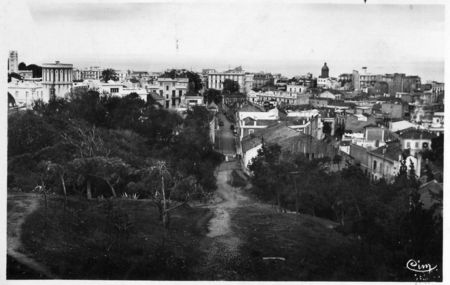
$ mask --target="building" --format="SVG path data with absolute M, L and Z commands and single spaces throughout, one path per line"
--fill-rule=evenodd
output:
M 80 69 L 76 68 L 74 68 L 72 74 L 73 72 L 73 81 L 82 81 L 82 73 Z
M 381 104 L 381 112 L 387 117 L 393 119 L 401 119 L 404 117 L 405 109 L 403 105 L 404 104 L 388 102 L 385 102 Z
M 431 126 L 429 126 L 428 130 L 438 135 L 439 137 L 439 135 L 444 133 L 444 117 L 445 113 L 443 112 L 435 112 L 432 119 L 432 122 Z
M 90 67 L 83 70 L 81 70 L 81 80 L 85 80 L 89 79 L 96 80 L 100 80 L 102 75 L 102 70 L 97 66 L 93 67 Z
M 279 104 L 294 105 L 305 105 L 309 104 L 309 95 L 295 92 L 290 92 L 275 90 L 277 91 L 273 91 L 259 92 L 251 91 L 247 94 L 250 101 L 255 103 L 262 104 L 266 102 L 270 103 L 275 106 Z
M 396 132 L 401 131 L 412 128 L 416 128 L 418 127 L 417 125 L 405 120 L 401 120 L 403 121 L 389 122 L 389 130 L 392 132 Z
M 71 91 L 73 82 L 73 64 L 63 64 L 58 61 L 54 63 L 46 63 L 42 65 L 42 83 L 44 90 L 44 98 L 48 98 L 50 99 L 56 97 L 67 97 L 67 94 Z
M 11 73 L 17 73 L 18 69 L 18 52 L 16 51 L 9 51 L 8 64 L 8 72 Z
M 164 97 L 166 101 L 165 102 L 164 107 L 167 109 L 172 109 L 177 108 L 185 101 L 185 97 L 188 90 L 188 85 L 189 81 L 188 78 L 158 78 L 158 91 L 159 95 Z
M 266 112 L 256 111 L 238 111 L 238 125 L 239 139 L 241 142 L 242 138 L 255 132 L 256 129 L 265 128 L 269 125 L 276 123 L 279 119 L 279 112 L 277 107 Z
M 318 78 L 329 78 L 329 69 L 326 62 L 325 61 L 324 65 L 321 70 L 321 76 Z
M 322 128 L 323 126 L 320 113 L 317 109 L 311 109 L 310 110 L 296 111 L 287 111 L 286 120 L 286 125 L 302 134 L 310 135 L 316 139 L 322 139 L 323 135 Z
M 22 77 L 22 79 L 26 80 L 27 79 L 32 79 L 33 77 L 33 71 L 31 70 L 18 70 L 17 73 L 18 74 Z
M 384 178 L 387 183 L 392 183 L 399 172 L 401 164 L 400 162 L 402 159 L 402 151 L 400 145 L 396 142 L 392 142 L 394 143 L 389 143 L 384 146 L 368 152 L 368 173 L 372 181 L 376 181 Z M 415 157 L 408 156 L 405 160 L 409 170 L 413 164 L 415 169 L 418 174 L 418 177 L 420 177 L 420 165 L 418 165 L 418 161 Z
M 321 98 L 336 100 L 341 100 L 342 98 L 342 94 L 340 92 L 325 90 L 327 91 L 323 91 L 325 92 L 320 93 L 318 97 Z
M 21 108 L 22 107 L 27 109 L 31 109 L 33 107 L 33 103 L 37 100 L 41 100 L 48 103 L 48 98 L 44 98 L 44 90 L 41 84 L 36 82 L 28 81 L 23 81 L 13 78 L 8 84 L 8 91 L 13 97 L 15 101 L 17 107 Z
M 261 72 L 259 73 L 255 73 L 253 76 L 253 84 L 252 89 L 260 90 L 263 86 L 272 85 L 274 84 L 274 79 L 272 75 L 273 74 Z
M 227 79 L 235 81 L 239 84 L 239 92 L 244 93 L 249 92 L 253 86 L 253 75 L 249 75 L 244 72 L 241 67 L 237 67 L 237 68 L 223 72 L 212 72 L 208 73 L 208 88 L 219 90 L 223 90 L 223 82 Z
M 409 129 L 399 132 L 400 141 L 402 150 L 409 150 L 410 155 L 414 155 L 425 150 L 431 150 L 431 146 L 432 138 L 437 136 L 432 133 L 427 131 L 423 131 L 414 129 Z

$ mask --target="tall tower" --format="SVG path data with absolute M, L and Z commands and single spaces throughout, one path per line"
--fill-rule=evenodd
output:
M 329 69 L 326 62 L 325 61 L 324 65 L 321 70 L 321 78 L 328 78 L 329 76 Z
M 8 72 L 11 73 L 17 73 L 18 71 L 18 52 L 16 51 L 11 51 L 9 52 L 8 63 Z

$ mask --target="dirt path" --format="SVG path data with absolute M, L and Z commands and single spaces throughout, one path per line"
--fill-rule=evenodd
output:
M 38 273 L 43 278 L 57 278 L 46 268 L 27 255 L 23 247 L 21 240 L 22 226 L 27 216 L 37 209 L 39 205 L 39 195 L 28 193 L 15 193 L 13 194 L 8 194 L 7 229 L 7 254 L 11 257 L 15 259 L 18 263 L 22 264 Z
M 239 207 L 243 206 L 250 199 L 243 195 L 240 188 L 233 187 L 228 183 L 233 169 L 238 169 L 239 165 L 235 162 L 224 162 L 219 168 L 217 172 L 217 187 L 215 200 L 221 201 L 207 207 L 213 210 L 214 214 L 213 218 L 209 221 L 207 237 L 202 241 L 201 248 L 204 253 L 205 258 L 200 263 L 199 269 L 201 277 L 208 280 L 232 280 L 236 277 L 234 272 L 230 272 L 222 266 L 229 260 L 239 255 L 239 245 L 241 244 L 242 238 L 238 232 L 234 231 L 231 225 L 231 218 L 235 210 Z

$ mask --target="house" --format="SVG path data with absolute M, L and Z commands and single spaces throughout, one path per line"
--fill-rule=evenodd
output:
M 385 115 L 392 119 L 402 119 L 404 116 L 404 109 L 403 104 L 398 103 L 394 103 L 386 102 L 381 104 L 381 112 Z
M 23 81 L 12 78 L 11 82 L 7 84 L 8 91 L 14 99 L 16 106 L 31 109 L 35 100 L 43 100 L 44 102 L 48 102 L 49 98 L 44 95 L 46 95 L 44 91 L 43 87 L 40 83 L 29 81 Z
M 247 170 L 249 164 L 251 163 L 252 159 L 256 157 L 259 149 L 261 149 L 263 144 L 276 144 L 280 145 L 282 151 L 287 151 L 292 154 L 304 154 L 309 159 L 328 157 L 333 157 L 337 152 L 333 146 L 321 140 L 316 139 L 310 135 L 302 134 L 295 130 L 287 126 L 283 123 L 278 123 L 263 129 L 259 129 L 252 134 L 243 138 L 242 143 L 242 157 L 245 170 Z
M 417 125 L 405 120 L 401 120 L 403 121 L 389 122 L 389 130 L 392 132 L 396 132 L 401 131 L 412 128 L 417 128 Z
M 257 112 L 239 111 L 238 114 L 238 124 L 239 138 L 241 141 L 243 137 L 248 135 L 254 133 L 256 129 L 265 128 L 269 125 L 278 122 L 279 118 L 279 113 L 277 107 L 266 112 L 260 112 L 262 111 Z
M 242 155 L 244 166 L 247 169 L 253 158 L 254 158 L 258 155 L 258 151 L 262 148 L 263 143 L 270 144 L 280 143 L 288 138 L 298 136 L 299 134 L 298 132 L 282 124 L 277 124 L 266 128 L 258 130 L 250 135 L 247 136 L 242 139 Z
M 443 112 L 436 112 L 433 114 L 432 121 L 432 122 L 428 129 L 430 131 L 434 133 L 439 136 L 442 132 L 443 135 L 444 131 L 444 117 L 445 113 Z
M 355 144 L 351 143 L 349 149 L 349 154 L 353 160 L 353 162 L 360 166 L 360 167 L 367 175 L 368 171 L 368 152 L 366 148 L 362 146 Z
M 193 95 L 187 95 L 186 94 L 184 103 L 189 109 L 189 107 L 196 106 L 204 105 L 203 100 L 204 102 L 204 100 L 203 96 Z
M 342 95 L 341 93 L 336 91 L 327 90 L 319 94 L 319 98 L 323 98 L 335 100 L 340 100 L 342 99 Z
M 321 116 L 319 111 L 315 109 L 310 110 L 296 111 L 288 111 L 285 119 L 286 123 L 289 127 L 298 131 L 303 134 L 310 135 L 317 139 L 322 139 L 323 137 L 322 129 L 323 125 L 321 120 Z
M 401 146 L 401 150 L 409 150 L 411 155 L 415 155 L 415 154 L 425 150 L 430 150 L 431 146 L 432 138 L 437 137 L 433 133 L 425 131 L 413 129 L 408 129 L 398 133 L 400 138 Z
M 400 171 L 401 161 L 405 155 L 399 142 L 395 141 L 396 142 L 390 142 L 383 146 L 372 151 L 368 151 L 368 155 L 367 166 L 368 173 L 371 179 L 375 181 L 382 179 L 391 184 Z M 416 157 L 411 155 L 406 155 L 405 161 L 408 171 L 413 167 L 418 178 L 420 177 L 421 167 L 421 157 L 420 155 Z

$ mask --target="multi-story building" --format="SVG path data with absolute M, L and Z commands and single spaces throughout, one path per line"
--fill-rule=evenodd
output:
M 17 73 L 18 69 L 18 52 L 16 51 L 11 51 L 9 52 L 8 63 L 8 72 L 11 73 Z
M 74 68 L 72 74 L 73 72 L 73 81 L 80 81 L 84 80 L 82 78 L 82 71 L 80 69 L 76 68 Z
M 81 70 L 81 79 L 84 80 L 90 79 L 94 80 L 98 80 L 101 78 L 102 74 L 102 70 L 97 66 L 93 66 L 95 67 L 90 67 L 83 70 Z
M 42 65 L 42 83 L 44 90 L 44 98 L 48 98 L 50 99 L 56 97 L 66 97 L 71 90 L 73 82 L 73 64 L 63 64 L 58 61 L 54 63 L 46 63 Z
M 252 87 L 253 83 L 253 76 L 244 72 L 241 67 L 237 67 L 237 68 L 223 72 L 212 72 L 208 73 L 208 88 L 219 90 L 223 90 L 223 82 L 227 79 L 235 81 L 239 84 L 239 92 L 244 93 L 249 92 Z
M 183 101 L 184 104 L 186 94 L 188 90 L 189 81 L 188 78 L 158 78 L 158 91 L 159 95 L 165 97 L 165 103 L 164 107 L 168 109 L 178 108 Z
M 309 104 L 309 95 L 297 92 L 293 92 L 281 91 L 277 90 L 275 91 L 257 92 L 253 91 L 249 92 L 248 95 L 249 100 L 255 103 L 262 104 L 265 102 L 270 102 L 273 104 L 279 104 L 283 103 L 289 105 L 305 105 Z
M 408 129 L 403 131 L 399 133 L 400 138 L 401 150 L 409 150 L 410 154 L 413 155 L 422 151 L 431 149 L 432 138 L 437 137 L 430 132 L 413 129 Z
M 12 79 L 8 84 L 8 92 L 12 95 L 15 100 L 15 102 L 18 107 L 23 107 L 28 109 L 32 109 L 33 103 L 37 100 L 41 100 L 47 102 L 49 98 L 44 98 L 44 92 L 42 84 L 36 82 L 28 81 L 21 81 L 16 79 Z
M 260 73 L 255 73 L 253 76 L 253 84 L 252 88 L 255 89 L 260 89 L 264 86 L 269 85 L 273 85 L 274 81 L 273 75 L 269 73 L 259 72 Z

